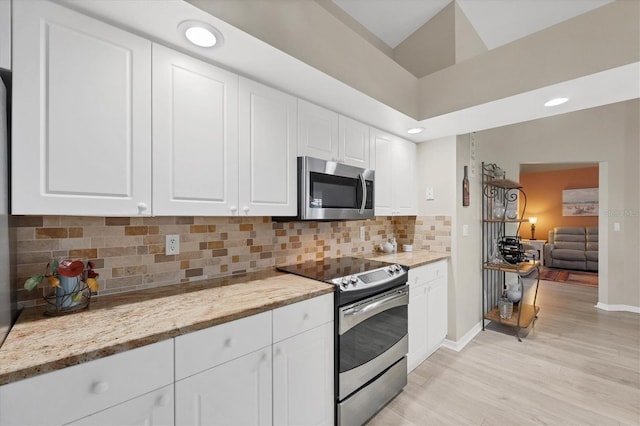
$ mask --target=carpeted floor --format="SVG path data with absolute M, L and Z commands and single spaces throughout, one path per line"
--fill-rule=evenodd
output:
M 598 287 L 598 276 L 597 272 L 573 271 L 574 270 L 553 269 L 542 267 L 540 278 L 542 280 L 550 281 L 594 287 Z

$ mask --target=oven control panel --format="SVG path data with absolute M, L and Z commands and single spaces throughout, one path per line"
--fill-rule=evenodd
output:
M 331 282 L 336 285 L 341 292 L 352 291 L 357 291 L 387 284 L 390 282 L 405 279 L 406 281 L 407 270 L 402 266 L 398 264 L 391 265 L 365 272 L 333 279 Z

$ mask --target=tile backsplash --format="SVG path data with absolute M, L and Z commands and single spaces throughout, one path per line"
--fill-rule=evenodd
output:
M 99 275 L 100 290 L 97 295 L 102 295 L 260 270 L 277 266 L 322 258 L 373 253 L 380 243 L 396 236 L 399 248 L 403 244 L 414 244 L 414 250 L 425 249 L 440 252 L 449 252 L 451 245 L 451 221 L 449 216 L 421 217 L 410 216 L 394 217 L 377 217 L 373 220 L 322 222 L 273 222 L 270 217 L 87 217 L 65 216 L 12 216 L 12 227 L 15 234 L 17 257 L 17 276 L 15 284 L 19 304 L 29 306 L 43 303 L 41 289 L 28 292 L 23 289 L 23 283 L 31 275 L 43 272 L 51 258 L 68 258 L 94 261 Z M 165 255 L 165 238 L 166 234 L 178 234 L 180 238 L 180 255 Z M 365 226 L 365 240 L 360 240 L 360 229 Z

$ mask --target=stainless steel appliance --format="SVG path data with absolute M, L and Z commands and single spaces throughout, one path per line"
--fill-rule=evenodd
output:
M 0 346 L 9 332 L 16 315 L 15 293 L 11 291 L 11 263 L 9 213 L 9 191 L 8 186 L 9 172 L 9 157 L 8 153 L 9 127 L 10 84 L 11 76 L 7 70 L 0 69 L 0 165 L 0 199 Z
M 295 219 L 302 220 L 352 220 L 374 218 L 374 171 L 310 157 L 298 157 L 298 215 Z
M 345 257 L 341 258 L 331 258 L 278 268 L 284 271 L 334 284 L 336 288 L 335 311 L 336 423 L 340 425 L 356 425 L 363 424 L 400 392 L 407 382 L 406 354 L 408 350 L 408 313 L 409 289 L 407 285 L 408 267 L 360 258 Z

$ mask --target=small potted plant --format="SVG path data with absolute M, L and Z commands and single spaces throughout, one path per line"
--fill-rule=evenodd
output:
M 55 315 L 73 312 L 88 307 L 92 292 L 98 291 L 99 286 L 97 280 L 99 274 L 94 270 L 95 266 L 93 262 L 85 263 L 79 260 L 64 259 L 59 261 L 55 260 L 49 263 L 44 274 L 36 274 L 25 281 L 24 286 L 26 290 L 31 291 L 37 287 L 47 278 L 48 286 L 44 288 L 44 299 L 50 305 L 45 314 Z

